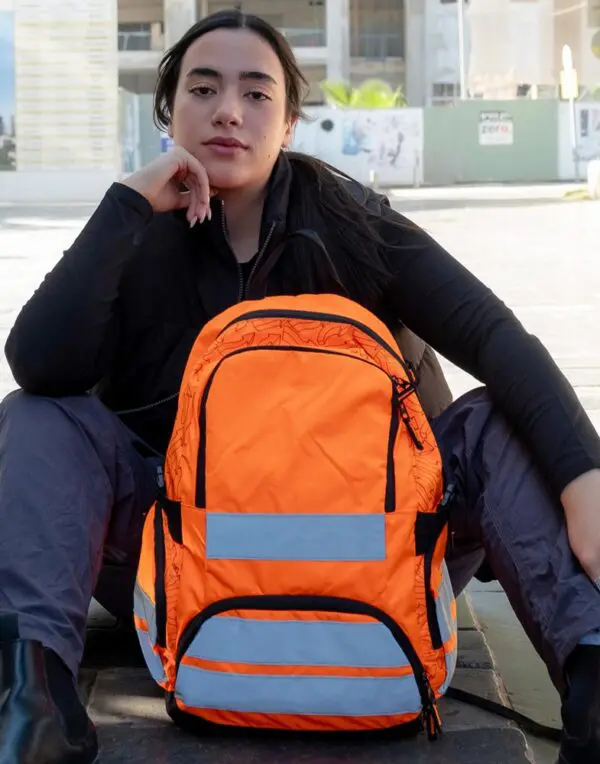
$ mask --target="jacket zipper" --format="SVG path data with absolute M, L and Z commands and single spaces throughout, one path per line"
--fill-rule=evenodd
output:
M 253 266 L 246 282 L 245 288 L 242 289 L 242 299 L 252 279 L 256 272 L 258 266 L 270 243 L 276 227 L 276 223 L 272 223 L 264 242 L 257 255 Z
M 254 265 L 249 275 L 245 288 L 243 276 L 243 271 L 239 262 L 229 244 L 229 240 L 226 222 L 224 202 L 221 202 L 221 226 L 224 237 L 233 255 L 238 273 L 238 294 L 237 303 L 243 301 L 247 286 L 254 275 L 260 260 L 266 251 L 276 227 L 276 223 L 272 223 L 263 244 L 257 253 Z
M 423 715 L 428 738 L 435 741 L 441 732 L 441 725 L 434 694 L 424 667 L 414 647 L 404 631 L 388 614 L 376 607 L 359 601 L 341 597 L 294 595 L 264 595 L 235 597 L 214 602 L 191 619 L 181 634 L 176 655 L 176 674 L 187 650 L 205 622 L 212 617 L 231 610 L 257 610 L 282 611 L 296 610 L 365 615 L 373 618 L 387 627 L 406 656 L 411 666 L 419 692 L 423 709 Z
M 396 508 L 396 496 L 394 450 L 399 426 L 399 398 L 397 388 L 399 381 L 395 378 L 390 378 L 385 371 L 375 364 L 363 359 L 337 351 L 317 348 L 299 348 L 295 346 L 273 346 L 269 347 L 260 347 L 240 348 L 220 360 L 213 369 L 204 388 L 200 404 L 199 425 L 200 429 L 195 503 L 197 508 L 203 508 L 206 504 L 206 412 L 208 397 L 217 371 L 225 360 L 239 354 L 261 350 L 266 351 L 288 351 L 322 353 L 340 356 L 365 363 L 377 369 L 387 376 L 392 382 L 391 399 L 391 413 L 387 452 L 386 485 L 384 507 L 386 513 L 394 512 Z

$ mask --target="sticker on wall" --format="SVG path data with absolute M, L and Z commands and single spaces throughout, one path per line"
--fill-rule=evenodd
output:
M 512 116 L 507 111 L 481 111 L 479 117 L 478 131 L 479 133 L 479 144 L 482 146 L 502 146 L 513 145 L 514 141 L 514 124 Z

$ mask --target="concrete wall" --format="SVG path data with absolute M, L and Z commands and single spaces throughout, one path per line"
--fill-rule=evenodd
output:
M 378 183 L 387 186 L 415 185 L 422 182 L 423 156 L 423 111 L 418 109 L 371 110 L 337 109 L 325 107 L 316 107 L 308 110 L 310 121 L 298 124 L 294 138 L 293 149 L 318 157 L 364 183 L 369 183 L 374 172 Z
M 460 102 L 455 108 L 431 108 L 425 110 L 424 123 L 424 180 L 426 184 L 474 183 L 479 182 L 535 182 L 552 181 L 558 179 L 558 149 L 559 143 L 557 109 L 557 103 L 553 101 L 477 101 Z M 480 145 L 480 120 L 482 112 L 489 113 L 494 111 L 507 113 L 509 124 L 512 120 L 513 140 L 512 145 Z

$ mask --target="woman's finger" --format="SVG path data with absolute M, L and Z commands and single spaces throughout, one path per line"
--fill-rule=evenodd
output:
M 196 201 L 206 207 L 209 207 L 210 197 L 210 183 L 205 169 L 199 161 L 187 152 L 187 165 L 188 175 L 185 182 L 191 181 L 190 185 L 195 185 L 196 189 Z
M 195 188 L 193 183 L 189 183 L 189 203 L 186 216 L 191 228 L 194 227 L 198 219 L 197 210 L 197 192 Z
M 204 199 L 204 190 L 195 176 L 190 176 L 191 184 L 194 188 L 195 192 L 196 214 L 200 223 L 204 222 L 206 218 L 210 219 L 210 196 L 208 203 Z

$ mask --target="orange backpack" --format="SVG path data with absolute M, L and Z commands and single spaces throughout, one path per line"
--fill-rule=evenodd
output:
M 239 303 L 213 319 L 200 333 L 189 358 L 181 386 L 177 416 L 166 458 L 164 492 L 146 517 L 135 595 L 135 623 L 148 668 L 167 694 L 167 710 L 177 723 L 203 731 L 212 725 L 303 731 L 349 731 L 424 728 L 432 740 L 442 731 L 435 700 L 447 690 L 457 661 L 456 607 L 444 559 L 448 526 L 440 454 L 415 392 L 415 380 L 386 327 L 367 310 L 345 298 L 332 295 L 302 295 Z

